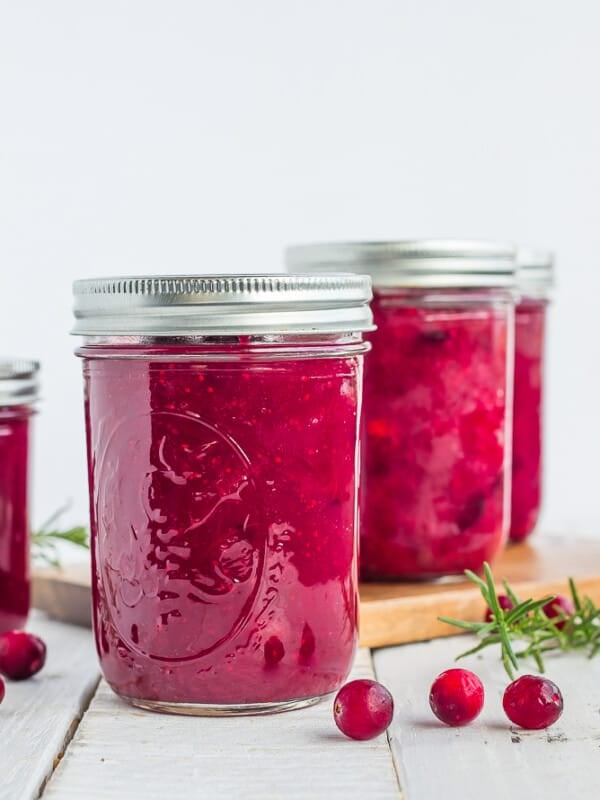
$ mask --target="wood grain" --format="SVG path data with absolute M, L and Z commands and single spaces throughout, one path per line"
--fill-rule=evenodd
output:
M 128 798 L 132 800 L 192 800 L 196 798 L 260 800 L 278 799 L 301 800 L 310 797 L 346 800 L 351 797 L 373 800 L 398 800 L 400 793 L 386 736 L 360 743 L 346 739 L 335 729 L 330 701 L 297 711 L 263 717 L 207 718 L 160 715 L 133 709 L 118 699 L 102 682 L 100 688 L 58 768 L 47 785 L 42 800 L 105 800 L 109 798 Z M 352 677 L 374 677 L 368 651 L 361 651 Z
M 33 614 L 28 628 L 43 638 L 48 648 L 47 662 L 42 672 L 30 680 L 18 682 L 6 681 L 6 696 L 0 708 L 0 800 L 32 800 L 39 797 L 40 790 L 61 755 L 90 699 L 98 681 L 99 673 L 92 637 L 89 631 L 55 622 Z
M 471 582 L 456 578 L 436 582 L 406 583 L 374 583 L 361 585 L 361 645 L 373 647 L 427 640 L 456 634 L 458 629 L 437 621 L 438 616 L 472 620 L 481 620 L 486 608 L 479 591 Z M 568 576 L 575 578 L 581 592 L 600 604 L 600 541 L 563 539 L 552 537 L 536 537 L 531 543 L 511 546 L 500 556 L 493 566 L 494 574 L 498 581 L 508 580 L 520 598 L 539 597 L 549 594 L 568 593 Z
M 545 800 L 596 800 L 599 790 L 600 702 L 598 690 L 600 683 L 600 658 L 589 661 L 583 654 L 560 654 L 546 659 L 547 676 L 559 685 L 564 697 L 564 713 L 555 725 L 546 730 L 526 731 L 512 726 L 502 710 L 502 696 L 509 680 L 503 669 L 497 648 L 489 648 L 476 657 L 468 657 L 461 664 L 477 673 L 484 684 L 486 695 L 484 710 L 475 722 L 463 728 L 450 728 L 438 722 L 430 710 L 428 700 L 430 685 L 436 675 L 454 665 L 454 658 L 472 643 L 461 636 L 375 651 L 374 659 L 377 678 L 387 686 L 396 699 L 396 714 L 389 733 L 393 753 L 406 800 L 463 800 L 479 797 L 489 800 L 529 800 L 536 797 Z M 535 671 L 535 665 L 526 664 L 522 672 Z

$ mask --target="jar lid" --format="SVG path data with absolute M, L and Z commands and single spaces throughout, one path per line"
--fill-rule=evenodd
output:
M 554 255 L 547 251 L 540 251 L 524 249 L 519 249 L 517 253 L 517 276 L 519 289 L 524 295 L 544 293 L 550 290 L 554 283 Z
M 38 377 L 39 373 L 39 362 L 24 359 L 0 358 L 0 406 L 28 404 L 37 400 L 39 393 Z
M 485 242 L 460 240 L 408 240 L 392 242 L 357 242 L 298 245 L 286 249 L 286 264 L 288 268 L 320 272 L 338 269 L 370 273 L 375 287 L 428 288 L 446 288 L 515 287 L 515 251 L 512 246 Z
M 73 286 L 75 323 L 73 334 L 91 336 L 114 335 L 148 335 L 152 336 L 266 334 L 287 333 L 334 333 L 366 331 L 373 328 L 369 302 L 372 298 L 371 281 L 368 275 L 352 274 L 267 274 L 262 275 L 166 276 L 117 277 L 76 281 Z

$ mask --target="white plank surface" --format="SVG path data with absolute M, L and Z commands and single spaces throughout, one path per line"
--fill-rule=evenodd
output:
M 545 674 L 561 688 L 565 704 L 564 713 L 555 725 L 545 731 L 524 731 L 512 726 L 502 710 L 502 695 L 509 681 L 499 660 L 499 652 L 493 648 L 455 664 L 453 659 L 474 641 L 469 637 L 454 637 L 409 646 L 383 649 L 374 653 L 376 675 L 393 693 L 396 703 L 396 714 L 390 733 L 391 743 L 406 800 L 432 800 L 441 796 L 446 800 L 465 800 L 472 797 L 483 797 L 487 800 L 528 800 L 532 798 L 594 800 L 600 796 L 600 656 L 591 662 L 580 654 L 558 655 L 547 659 Z M 474 723 L 463 728 L 449 728 L 438 722 L 429 709 L 428 699 L 431 682 L 440 672 L 453 666 L 463 666 L 477 673 L 484 683 L 486 700 L 482 714 Z M 532 663 L 518 674 L 536 671 Z
M 97 659 L 90 631 L 51 621 L 39 615 L 32 615 L 28 629 L 42 637 L 48 648 L 47 662 L 43 670 L 30 680 L 18 682 L 6 681 L 6 696 L 0 707 L 0 800 L 28 800 L 38 797 L 45 780 L 52 771 L 55 760 L 59 758 L 78 720 L 88 703 L 98 681 Z
M 42 800 L 103 800 L 107 798 L 189 800 L 197 798 L 267 800 L 271 798 L 302 799 L 314 797 L 375 800 L 398 800 L 400 794 L 386 735 L 367 742 L 350 741 L 341 735 L 333 722 L 331 701 L 308 708 L 269 716 L 222 718 L 181 717 L 155 714 L 133 709 L 119 700 L 102 682 L 66 754 L 46 787 Z M 368 651 L 361 651 L 352 677 L 373 677 Z

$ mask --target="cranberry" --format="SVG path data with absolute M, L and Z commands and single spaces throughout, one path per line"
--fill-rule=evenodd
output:
M 497 598 L 501 609 L 508 611 L 512 610 L 514 606 L 510 598 L 506 595 L 500 594 Z M 484 620 L 487 624 L 493 620 L 493 613 L 492 609 L 488 607 L 485 614 Z
M 5 686 L 4 682 L 1 677 L 0 680 L 0 704 L 3 700 L 5 695 Z
M 553 724 L 561 716 L 563 709 L 563 699 L 559 688 L 551 680 L 531 675 L 524 675 L 513 682 L 506 688 L 503 699 L 503 706 L 506 714 L 513 723 L 525 729 L 543 729 Z
M 13 680 L 21 680 L 29 678 L 38 672 L 44 665 L 46 657 L 46 646 L 40 638 L 30 633 L 21 630 L 7 632 L 0 635 L 0 673 Z
M 451 726 L 460 726 L 468 724 L 478 716 L 482 709 L 484 701 L 484 689 L 481 680 L 473 673 L 467 670 L 454 668 L 443 672 L 433 682 L 430 692 L 429 700 L 432 711 L 442 722 Z
M 384 732 L 390 724 L 393 716 L 394 706 L 393 699 L 389 691 L 382 685 L 375 681 L 367 679 L 360 679 L 349 682 L 341 688 L 336 696 L 333 707 L 334 719 L 338 728 L 348 737 L 358 740 L 365 740 L 370 739 Z
M 265 642 L 264 651 L 265 662 L 270 666 L 274 666 L 281 661 L 285 654 L 285 648 L 280 638 L 273 635 Z
M 553 619 L 559 617 L 569 617 L 573 615 L 575 611 L 575 607 L 570 599 L 561 595 L 556 596 L 541 608 L 549 619 Z M 563 619 L 554 623 L 557 630 L 562 630 L 566 624 L 568 620 Z

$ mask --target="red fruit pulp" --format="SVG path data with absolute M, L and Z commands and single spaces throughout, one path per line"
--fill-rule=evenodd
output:
M 1 677 L 0 680 L 0 702 L 1 704 L 5 696 L 5 686 L 4 682 Z
M 522 541 L 534 530 L 539 514 L 541 501 L 543 356 L 546 307 L 546 301 L 526 300 L 517 306 L 515 318 L 515 359 L 513 437 L 512 492 L 510 538 L 514 541 Z
M 497 597 L 500 606 L 502 610 L 508 611 L 512 610 L 514 607 L 513 603 L 507 595 L 500 594 Z M 493 615 L 492 609 L 488 607 L 485 614 L 484 620 L 487 624 L 492 621 Z
M 175 702 L 234 705 L 281 702 L 324 695 L 339 687 L 351 667 L 357 639 L 357 594 L 355 524 L 356 494 L 355 469 L 361 356 L 284 358 L 250 355 L 240 345 L 215 356 L 209 349 L 165 345 L 153 348 L 84 348 L 92 532 L 94 621 L 97 647 L 105 676 L 115 691 L 129 698 Z
M 378 290 L 372 307 L 378 329 L 370 337 L 374 347 L 366 362 L 365 393 L 366 458 L 362 490 L 361 573 L 365 579 L 423 578 L 480 569 L 484 561 L 492 559 L 504 542 L 508 525 L 506 483 L 507 450 L 505 446 L 507 347 L 510 313 L 507 306 L 490 304 L 418 306 L 408 304 L 406 293 Z
M 563 697 L 558 687 L 551 680 L 531 675 L 524 675 L 512 683 L 506 688 L 503 699 L 503 706 L 506 714 L 513 723 L 527 729 L 541 729 L 549 727 L 559 718 L 563 710 Z
M 0 635 L 0 673 L 12 680 L 24 680 L 31 677 L 41 670 L 45 663 L 46 657 L 46 645 L 38 636 L 25 631 L 18 630 L 4 633 Z
M 31 410 L 22 406 L 0 408 L 0 633 L 24 626 L 28 615 L 30 602 L 28 513 L 27 489 L 29 430 Z
M 556 597 L 544 605 L 542 609 L 549 619 L 565 616 L 569 617 L 573 615 L 575 611 L 574 605 L 570 599 L 564 596 L 558 595 Z M 567 623 L 566 619 L 555 623 L 557 629 L 562 630 Z
M 375 681 L 367 679 L 360 679 L 351 682 L 342 687 L 336 696 L 333 707 L 334 719 L 339 730 L 350 738 L 358 740 L 367 740 L 383 733 L 389 726 L 392 720 L 394 708 L 393 699 L 387 688 Z
M 482 710 L 484 701 L 484 690 L 483 685 L 477 675 L 467 670 L 461 669 L 449 669 L 438 676 L 432 684 L 429 698 L 430 706 L 436 717 L 446 724 L 452 726 L 463 726 L 474 720 Z

